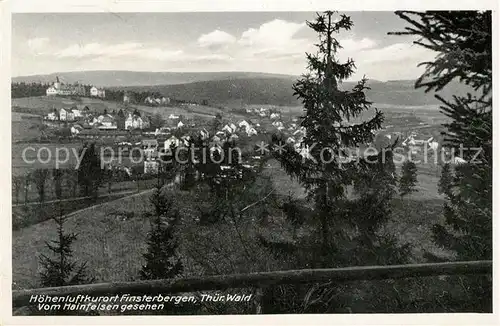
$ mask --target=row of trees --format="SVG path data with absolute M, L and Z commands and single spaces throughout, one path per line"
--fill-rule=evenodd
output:
M 40 96 L 46 96 L 46 89 L 52 85 L 49 83 L 33 82 L 29 83 L 23 82 L 12 82 L 11 85 L 11 98 L 18 98 Z M 90 85 L 82 85 L 85 90 L 85 94 L 90 97 L 90 89 L 93 87 Z
M 55 198 L 60 200 L 63 196 L 63 188 L 73 197 L 76 197 L 78 188 L 81 196 L 96 196 L 99 187 L 104 180 L 104 173 L 101 168 L 101 163 L 100 158 L 94 144 L 85 145 L 80 151 L 80 155 L 84 151 L 80 165 L 77 170 L 71 169 L 62 169 L 56 168 L 52 169 L 40 168 L 23 176 L 14 176 L 12 180 L 14 199 L 18 205 L 21 192 L 24 191 L 24 198 L 27 203 L 29 196 L 29 190 L 33 184 L 38 194 L 38 199 L 41 205 L 45 202 L 46 198 L 47 184 L 51 181 Z
M 11 98 L 19 98 L 37 96 L 42 96 L 46 95 L 46 89 L 51 85 L 46 83 L 39 83 L 35 82 L 29 83 L 22 82 L 18 83 L 11 83 Z

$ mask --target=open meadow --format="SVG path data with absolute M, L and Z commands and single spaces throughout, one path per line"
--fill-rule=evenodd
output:
M 145 239 L 150 227 L 149 220 L 143 217 L 144 213 L 152 209 L 149 199 L 150 192 L 114 200 L 72 215 L 67 222 L 67 229 L 78 233 L 78 239 L 75 244 L 75 259 L 87 262 L 99 282 L 126 281 L 136 278 L 141 267 L 142 255 L 145 249 Z M 181 210 L 182 222 L 178 232 L 181 254 L 185 264 L 185 276 L 207 274 L 233 273 L 249 271 L 278 270 L 282 264 L 278 261 L 253 259 L 252 267 L 247 265 L 248 259 L 245 255 L 245 247 L 250 246 L 254 252 L 266 251 L 256 241 L 256 234 L 282 239 L 292 239 L 292 229 L 276 209 L 270 223 L 263 225 L 255 218 L 251 218 L 240 225 L 244 240 L 240 240 L 234 224 L 224 222 L 209 226 L 196 224 L 197 212 L 193 202 L 193 195 L 188 192 L 166 190 L 167 195 L 175 198 L 176 205 Z M 441 220 L 444 200 L 437 195 L 437 177 L 423 173 L 419 175 L 418 192 L 407 198 L 401 199 L 396 197 L 393 201 L 391 218 L 384 232 L 393 233 L 402 244 L 408 242 L 413 246 L 414 262 L 425 262 L 423 257 L 426 251 L 442 257 L 448 257 L 450 253 L 437 247 L 432 240 L 431 226 Z M 13 231 L 14 282 L 17 288 L 37 287 L 38 254 L 46 252 L 45 242 L 55 238 L 55 224 L 50 220 Z M 284 198 L 291 193 L 302 201 L 304 207 L 311 206 L 305 201 L 303 189 L 296 181 L 291 180 L 275 161 L 269 168 L 265 170 L 264 175 L 270 176 L 278 198 Z M 309 232 L 307 226 L 297 232 Z

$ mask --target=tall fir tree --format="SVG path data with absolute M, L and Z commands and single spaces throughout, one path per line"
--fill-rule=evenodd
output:
M 71 247 L 73 243 L 77 238 L 76 233 L 67 233 L 63 230 L 66 219 L 60 207 L 60 216 L 53 218 L 57 226 L 57 240 L 53 240 L 51 243 L 46 242 L 47 247 L 53 255 L 53 258 L 41 253 L 39 260 L 43 269 L 40 273 L 42 287 L 53 287 L 92 283 L 95 279 L 89 276 L 86 267 L 86 263 L 78 264 L 78 262 L 72 260 L 73 251 Z
M 39 273 L 42 287 L 55 287 L 76 285 L 83 284 L 89 284 L 95 282 L 95 277 L 91 276 L 87 269 L 86 262 L 79 263 L 73 259 L 73 253 L 72 246 L 77 237 L 76 233 L 66 233 L 64 229 L 64 224 L 67 218 L 64 214 L 60 202 L 59 205 L 59 217 L 53 217 L 57 227 L 57 239 L 50 242 L 45 243 L 51 253 L 51 256 L 43 254 L 39 255 L 39 263 L 43 270 Z M 75 312 L 63 309 L 52 310 L 48 312 L 39 310 L 34 307 L 30 307 L 28 315 L 71 315 Z M 83 313 L 85 315 L 99 315 L 95 312 Z
M 318 35 L 319 41 L 317 45 L 318 52 L 314 54 L 306 53 L 309 72 L 303 75 L 293 86 L 294 93 L 303 103 L 305 114 L 301 120 L 301 126 L 305 128 L 306 134 L 301 145 L 307 150 L 305 157 L 290 147 L 278 157 L 285 170 L 303 184 L 308 192 L 308 196 L 315 201 L 316 217 L 319 223 L 319 234 L 321 247 L 319 251 L 322 256 L 326 257 L 340 250 L 339 244 L 331 243 L 331 238 L 341 238 L 344 227 L 352 224 L 351 216 L 342 212 L 342 203 L 345 199 L 346 187 L 352 183 L 351 173 L 342 163 L 342 157 L 348 156 L 347 149 L 368 143 L 372 140 L 374 130 L 381 128 L 383 114 L 375 108 L 373 117 L 368 121 L 354 122 L 363 113 L 371 109 L 371 104 L 366 98 L 365 94 L 367 79 L 363 78 L 352 90 L 343 90 L 340 84 L 354 73 L 355 65 L 352 58 L 341 64 L 337 58 L 337 53 L 341 46 L 335 36 L 343 30 L 349 31 L 353 24 L 349 16 L 341 15 L 336 21 L 334 12 L 328 11 L 317 15 L 315 20 L 306 24 Z
M 177 251 L 178 245 L 175 234 L 175 228 L 180 218 L 179 212 L 174 206 L 174 201 L 163 194 L 160 188 L 156 188 L 153 193 L 150 200 L 153 207 L 153 212 L 147 215 L 151 218 L 151 230 L 148 235 L 147 244 L 148 248 L 146 253 L 143 255 L 146 262 L 143 266 L 140 274 L 141 278 L 146 280 L 174 278 L 183 272 L 183 265 Z
M 441 194 L 445 194 L 449 193 L 450 187 L 452 183 L 452 175 L 451 166 L 448 162 L 442 166 L 441 175 L 438 185 L 438 193 Z
M 460 153 L 466 163 L 455 166 L 454 171 L 450 172 L 449 183 L 445 180 L 443 190 L 447 198 L 444 207 L 444 223 L 439 223 L 433 226 L 434 239 L 438 245 L 455 252 L 457 260 L 492 260 L 492 252 L 492 101 L 492 11 L 438 11 L 416 12 L 403 11 L 395 13 L 410 25 L 404 32 L 397 32 L 392 34 L 413 35 L 420 39 L 414 43 L 436 52 L 437 55 L 433 61 L 421 63 L 425 66 L 425 71 L 416 83 L 416 88 L 423 87 L 426 92 L 439 91 L 451 82 L 457 80 L 473 89 L 466 95 L 456 95 L 450 100 L 446 100 L 439 95 L 435 96 L 442 102 L 441 110 L 452 121 L 443 125 L 448 129 L 444 134 L 444 147 L 449 149 L 454 153 Z M 467 311 L 484 312 L 492 312 L 492 275 L 471 276 L 457 277 L 451 281 L 460 284 L 468 299 L 460 305 Z
M 463 157 L 467 162 L 456 167 L 446 194 L 447 200 L 444 208 L 446 225 L 437 224 L 434 228 L 435 239 L 439 244 L 455 251 L 459 260 L 492 259 L 492 15 L 491 11 L 442 11 L 412 12 L 404 11 L 395 13 L 411 25 L 404 30 L 393 34 L 413 35 L 419 37 L 417 44 L 437 52 L 436 60 L 423 63 L 426 72 L 417 80 L 416 87 L 424 87 L 426 91 L 439 91 L 454 79 L 469 86 L 474 90 L 474 94 L 469 93 L 464 96 L 455 95 L 452 100 L 446 100 L 438 95 L 435 96 L 442 102 L 441 111 L 452 120 L 445 125 L 446 129 L 444 146 L 451 149 L 456 153 L 462 152 L 461 148 L 466 148 Z
M 401 197 L 409 195 L 412 193 L 417 191 L 416 186 L 418 181 L 417 178 L 417 173 L 418 171 L 415 163 L 410 160 L 406 160 L 403 164 L 401 170 L 401 176 L 399 180 L 399 193 Z

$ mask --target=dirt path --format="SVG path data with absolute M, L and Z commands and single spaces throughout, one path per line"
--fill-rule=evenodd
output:
M 153 188 L 151 189 L 145 190 L 137 193 L 137 192 L 131 195 L 122 197 L 115 200 L 105 202 L 91 206 L 78 210 L 72 212 L 66 215 L 66 217 L 69 217 L 79 213 L 105 205 L 111 203 L 115 201 L 131 198 L 142 195 L 148 193 L 152 192 L 155 189 Z

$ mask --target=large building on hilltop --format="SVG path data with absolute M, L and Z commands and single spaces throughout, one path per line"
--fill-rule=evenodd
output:
M 70 84 L 61 83 L 58 77 L 56 77 L 56 81 L 48 88 L 47 87 L 46 94 L 48 96 L 69 96 L 73 95 L 78 96 L 84 96 L 86 95 L 86 91 L 84 86 L 78 83 Z
M 105 97 L 105 91 L 104 89 L 100 89 L 94 86 L 90 89 L 90 96 L 94 97 L 98 97 L 103 98 Z

